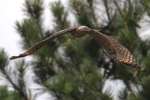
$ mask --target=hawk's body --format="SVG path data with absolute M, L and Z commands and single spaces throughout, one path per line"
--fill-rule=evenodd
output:
M 94 38 L 98 43 L 99 44 L 105 48 L 103 49 L 106 49 L 110 55 L 113 60 L 118 63 L 130 65 L 134 67 L 139 69 L 139 67 L 135 60 L 135 59 L 131 52 L 125 47 L 121 44 L 120 43 L 119 41 L 111 36 L 106 35 L 96 30 L 91 29 L 85 26 L 80 26 L 82 27 L 79 27 L 76 31 L 75 37 L 76 36 L 80 37 L 83 36 L 88 33 L 90 36 L 94 37 Z
M 135 60 L 135 59 L 129 50 L 119 43 L 117 40 L 110 36 L 104 34 L 95 30 L 93 30 L 92 34 L 93 34 L 96 41 L 107 50 L 108 50 L 108 54 L 109 52 L 110 54 L 113 58 L 114 60 L 120 63 L 121 63 L 134 66 L 136 65 Z

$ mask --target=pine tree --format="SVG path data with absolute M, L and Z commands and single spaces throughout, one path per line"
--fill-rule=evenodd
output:
M 18 100 L 22 99 L 23 100 L 27 100 L 27 96 L 24 90 L 25 88 L 24 84 L 23 83 L 23 70 L 24 72 L 23 66 L 24 66 L 23 62 L 18 62 L 18 65 L 16 62 L 16 64 L 18 68 L 19 72 L 17 74 L 15 71 L 12 73 L 11 71 L 13 70 L 9 67 L 11 66 L 8 66 L 8 57 L 5 51 L 1 49 L 0 52 L 0 70 L 2 77 L 4 77 L 6 80 L 6 84 L 7 82 L 6 86 L 3 87 L 0 87 L 0 98 L 2 98 L 4 100 Z M 9 86 L 9 83 L 11 87 L 15 90 L 17 91 L 8 91 L 8 87 L 7 86 Z M 15 75 L 12 75 L 13 73 Z M 15 78 L 17 80 L 14 80 Z M 13 77 L 14 79 L 12 79 Z
M 108 57 L 106 53 L 104 53 L 104 49 L 97 44 L 91 36 L 87 36 L 80 38 L 76 38 L 70 35 L 69 33 L 65 35 L 55 39 L 49 41 L 46 46 L 40 49 L 34 53 L 33 58 L 30 64 L 34 67 L 34 71 L 39 78 L 42 85 L 44 85 L 48 90 L 53 91 L 58 100 L 111 100 L 112 97 L 103 93 L 102 91 L 105 80 L 109 79 L 114 80 L 120 79 L 126 84 L 126 88 L 119 96 L 120 100 L 149 100 L 150 86 L 149 87 L 150 79 L 150 74 L 149 62 L 150 56 L 149 52 L 150 42 L 141 40 L 138 35 L 137 30 L 140 26 L 138 23 L 141 19 L 144 13 L 150 13 L 150 4 L 149 0 L 127 0 L 123 2 L 123 6 L 121 5 L 121 1 L 113 0 L 101 0 L 101 2 L 98 0 L 69 0 L 68 10 L 64 6 L 59 0 L 54 2 L 55 3 L 50 4 L 50 11 L 52 11 L 54 18 L 55 25 L 53 30 L 45 30 L 43 26 L 43 21 L 42 16 L 44 9 L 43 4 L 44 0 L 25 0 L 25 12 L 27 16 L 22 22 L 16 22 L 16 28 L 18 32 L 22 39 L 22 48 L 25 49 L 29 48 L 37 42 L 49 36 L 54 32 L 67 28 L 71 26 L 70 18 L 67 16 L 71 13 L 75 16 L 76 21 L 72 26 L 79 25 L 83 25 L 99 30 L 105 34 L 114 36 L 134 54 L 138 62 L 142 66 L 142 70 L 139 75 L 137 80 L 134 79 L 133 74 L 134 69 L 129 66 L 115 63 L 110 61 L 107 62 Z M 21 80 L 24 74 L 19 74 L 18 85 L 19 89 L 17 89 L 9 79 L 7 72 L 6 73 L 4 68 L 7 66 L 8 57 L 7 59 L 2 51 L 0 54 L 0 66 L 1 71 L 6 77 L 10 83 L 16 91 L 17 95 L 22 98 L 26 100 L 29 98 L 25 90 L 24 80 Z M 105 9 L 105 20 L 102 20 L 102 15 L 99 17 L 99 5 Z M 2 97 L 7 99 L 7 94 L 11 98 L 18 98 L 16 95 L 13 97 L 11 93 L 7 92 L 5 88 L 1 90 L 5 93 Z M 20 73 L 23 73 L 24 69 L 25 62 L 20 62 L 16 67 L 21 69 L 18 69 Z M 134 90 L 133 87 L 137 88 L 139 89 L 137 94 Z M 143 87 L 141 91 L 139 87 Z M 102 74 L 102 69 L 104 71 Z

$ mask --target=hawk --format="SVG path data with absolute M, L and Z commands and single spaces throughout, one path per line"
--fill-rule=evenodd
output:
M 104 47 L 104 49 L 105 49 L 109 52 L 110 56 L 115 62 L 123 64 L 129 65 L 136 69 L 138 69 L 137 71 L 139 71 L 139 68 L 140 68 L 138 64 L 137 64 L 135 59 L 132 53 L 116 39 L 111 36 L 109 36 L 98 31 L 90 28 L 86 26 L 78 26 L 80 27 L 75 27 L 62 30 L 57 32 L 53 34 L 41 41 L 37 43 L 32 47 L 28 49 L 23 53 L 17 56 L 13 56 L 9 59 L 14 59 L 22 57 L 24 57 L 33 53 L 47 43 L 48 40 L 49 42 L 49 40 L 57 37 L 67 33 L 73 33 L 71 34 L 75 37 L 81 37 L 87 35 L 89 35 L 95 39 L 97 43 Z
M 111 36 L 109 36 L 96 30 L 88 28 L 87 26 L 82 26 L 78 28 L 73 32 L 73 35 L 77 37 L 81 37 L 87 34 L 91 36 L 95 39 L 98 44 L 104 47 L 104 49 L 106 49 L 112 58 L 116 61 L 120 63 L 130 65 L 134 67 L 138 67 L 138 64 L 137 64 L 135 59 L 132 53 L 124 46 L 116 39 Z

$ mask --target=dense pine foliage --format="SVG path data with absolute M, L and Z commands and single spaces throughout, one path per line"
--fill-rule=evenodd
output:
M 14 88 L 14 91 L 8 91 L 7 87 L 1 88 L 0 91 L 0 98 L 4 98 L 1 100 L 20 100 L 20 98 L 26 100 L 31 100 L 31 96 L 34 99 L 29 90 L 27 90 L 25 84 L 24 75 L 25 71 L 28 66 L 32 66 L 40 84 L 46 87 L 46 89 L 53 93 L 55 97 L 59 100 L 111 100 L 112 98 L 111 94 L 103 93 L 102 91 L 105 81 L 109 79 L 114 80 L 122 80 L 126 87 L 119 95 L 120 100 L 149 100 L 150 96 L 150 66 L 150 50 L 149 52 L 150 45 L 150 41 L 142 41 L 138 34 L 137 29 L 140 28 L 139 21 L 143 18 L 144 14 L 150 15 L 150 0 L 68 0 L 68 7 L 64 6 L 61 1 L 57 0 L 50 4 L 49 9 L 52 13 L 54 17 L 54 24 L 52 24 L 53 28 L 52 30 L 43 27 L 43 22 L 44 4 L 44 0 L 25 0 L 25 7 L 24 11 L 27 16 L 22 22 L 16 22 L 16 29 L 22 40 L 21 44 L 23 49 L 27 49 L 39 41 L 50 35 L 54 32 L 73 26 L 80 25 L 85 25 L 98 30 L 106 34 L 111 35 L 116 38 L 132 52 L 135 56 L 137 61 L 142 67 L 140 74 L 137 76 L 137 80 L 133 75 L 134 69 L 130 66 L 119 64 L 117 64 L 110 60 L 107 54 L 104 49 L 97 44 L 92 37 L 87 36 L 80 38 L 76 38 L 70 35 L 69 33 L 61 37 L 49 41 L 45 47 L 41 48 L 38 52 L 34 53 L 32 60 L 30 62 L 22 61 L 15 62 L 15 66 L 18 71 L 15 73 L 11 73 L 11 67 L 9 64 L 8 66 L 9 60 L 6 53 L 2 49 L 0 52 L 0 70 L 3 76 L 7 79 L 8 83 Z M 74 15 L 75 21 L 68 15 Z M 137 88 L 138 92 L 133 91 Z M 116 85 L 114 83 L 114 90 Z M 16 77 L 16 80 L 12 79 Z

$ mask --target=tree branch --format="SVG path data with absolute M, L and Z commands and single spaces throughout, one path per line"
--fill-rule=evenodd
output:
M 114 3 L 118 11 L 122 18 L 124 18 L 124 14 L 122 12 L 120 7 L 119 6 L 119 5 L 116 0 L 113 0 Z
M 12 80 L 5 70 L 0 71 L 5 75 L 6 79 L 10 82 L 14 89 L 18 92 L 21 97 L 23 97 L 23 100 L 29 100 L 26 98 L 28 98 L 25 92 L 22 91 Z
M 103 0 L 104 5 L 107 16 L 108 20 L 111 21 L 111 18 L 108 5 L 108 1 L 107 0 Z

